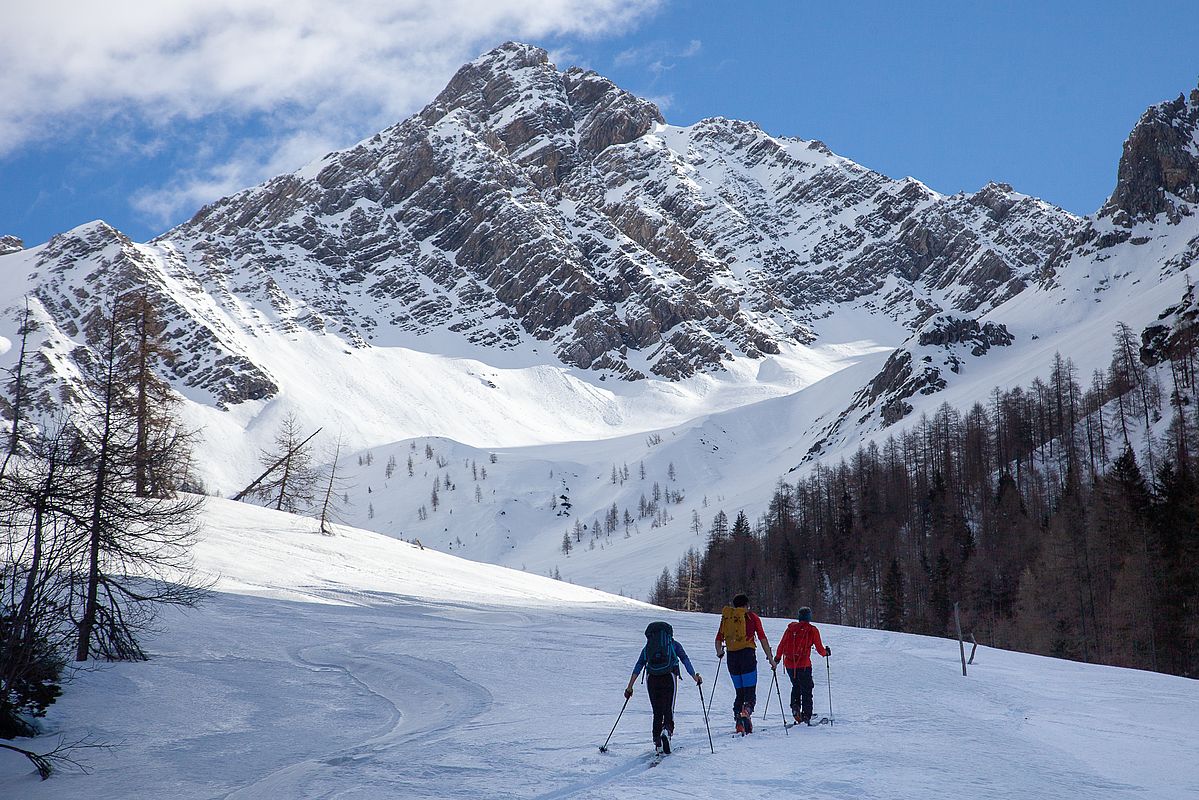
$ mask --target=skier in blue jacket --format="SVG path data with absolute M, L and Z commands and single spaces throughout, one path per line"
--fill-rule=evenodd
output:
M 698 685 L 702 684 L 702 676 L 695 671 L 682 645 L 674 640 L 671 626 L 664 622 L 653 622 L 646 629 L 647 642 L 633 668 L 625 693 L 626 699 L 632 697 L 634 685 L 643 668 L 646 669 L 646 686 L 653 713 L 653 740 L 658 754 L 669 754 L 671 750 L 670 739 L 674 731 L 673 710 L 677 684 L 680 674 L 678 663 L 682 664 Z

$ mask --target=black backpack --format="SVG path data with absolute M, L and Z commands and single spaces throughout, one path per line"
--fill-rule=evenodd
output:
M 674 647 L 672 626 L 667 623 L 659 621 L 650 624 L 645 631 L 647 642 L 645 650 L 646 656 L 646 672 L 651 675 L 662 675 L 676 672 L 678 665 L 678 657 Z

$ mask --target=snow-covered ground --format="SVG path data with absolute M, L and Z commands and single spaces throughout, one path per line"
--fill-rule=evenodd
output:
M 982 648 L 968 678 L 961 677 L 956 642 L 822 625 L 831 658 L 835 725 L 783 732 L 773 700 L 770 719 L 750 738 L 730 737 L 728 678 L 717 681 L 713 725 L 716 754 L 710 754 L 696 688 L 688 682 L 679 688 L 677 753 L 650 771 L 648 701 L 639 687 L 605 755 L 598 751 L 622 704 L 621 693 L 649 620 L 667 618 L 705 676 L 713 679 L 715 617 L 667 612 L 612 595 L 415 547 L 384 536 L 347 528 L 322 538 L 311 521 L 216 499 L 209 504 L 198 567 L 219 577 L 215 596 L 198 610 L 169 615 L 146 663 L 105 665 L 77 676 L 45 722 L 49 731 L 70 736 L 87 732 L 117 747 L 88 755 L 93 775 L 64 773 L 42 783 L 16 754 L 0 753 L 0 796 L 7 798 L 586 798 L 756 796 L 777 791 L 829 798 L 1199 798 L 1194 721 L 1199 715 L 1199 684 L 1176 677 L 1066 662 Z M 825 670 L 817 669 L 816 710 L 827 714 Z M 767 634 L 776 641 L 786 621 L 766 620 Z
M 549 575 L 555 571 L 577 583 L 643 599 L 664 566 L 673 567 L 689 546 L 702 549 L 713 516 L 723 508 L 731 519 L 744 507 L 752 515 L 765 507 L 775 482 L 803 456 L 802 435 L 834 394 L 880 365 L 887 353 L 877 353 L 863 358 L 867 363 L 842 370 L 797 393 L 704 417 L 650 434 L 635 434 L 596 441 L 576 441 L 530 447 L 476 448 L 445 438 L 420 437 L 368 449 L 372 463 L 360 463 L 353 457 L 343 462 L 350 505 L 340 512 L 347 522 L 476 560 Z M 641 496 L 652 500 L 655 483 L 663 495 L 668 491 L 681 495 L 680 502 L 661 501 L 669 520 L 662 526 L 638 515 Z M 621 520 L 614 531 L 593 535 L 595 521 L 602 522 L 614 502 Z M 570 532 L 574 548 L 568 556 L 561 548 L 563 534 Z M 435 479 L 440 482 L 438 507 L 434 509 L 430 499 Z M 573 539 L 576 521 L 586 526 L 580 541 Z M 634 518 L 626 533 L 623 517 L 625 510 Z M 700 535 L 692 528 L 695 515 L 700 519 Z M 614 467 L 622 474 L 612 483 Z M 388 461 L 396 461 L 388 478 Z

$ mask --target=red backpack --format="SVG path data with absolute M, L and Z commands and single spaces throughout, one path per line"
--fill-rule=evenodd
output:
M 785 641 L 789 645 L 786 649 L 788 653 L 801 660 L 805 652 L 809 652 L 813 644 L 812 626 L 809 622 L 790 622 L 784 635 Z M 784 649 L 781 641 L 780 650 Z

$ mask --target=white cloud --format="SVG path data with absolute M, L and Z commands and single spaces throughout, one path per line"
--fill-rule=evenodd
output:
M 549 50 L 548 53 L 550 61 L 562 70 L 575 66 L 585 69 L 589 69 L 590 67 L 586 59 L 578 53 L 569 47 L 563 47 Z
M 613 58 L 613 66 L 618 68 L 639 65 L 647 69 L 657 75 L 674 68 L 675 64 L 668 60 L 694 57 L 702 51 L 702 41 L 693 38 L 689 43 L 681 48 L 659 41 L 628 48 L 617 53 Z
M 181 214 L 195 211 L 208 202 L 234 193 L 257 184 L 265 178 L 293 171 L 315 158 L 345 145 L 344 136 L 336 129 L 323 131 L 313 129 L 291 131 L 280 138 L 268 137 L 240 143 L 237 154 L 231 158 L 217 160 L 202 152 L 198 154 L 199 165 L 174 176 L 161 186 L 142 189 L 130 198 L 130 205 L 151 226 L 164 227 L 178 220 Z
M 664 114 L 674 106 L 674 94 L 664 94 L 660 95 L 651 96 L 644 98 L 655 104 Z
M 76 0 L 42 0 L 32 3 L 4 3 L 0 8 L 4 44 L 0 48 L 0 157 L 64 131 L 112 120 L 150 124 L 160 136 L 189 121 L 204 125 L 210 118 L 270 118 L 269 129 L 230 164 L 202 166 L 165 189 L 144 194 L 137 202 L 144 211 L 169 208 L 167 191 L 177 194 L 176 208 L 216 197 L 210 192 L 238 188 L 271 175 L 270 169 L 289 169 L 406 116 L 435 95 L 457 66 L 506 39 L 536 40 L 558 36 L 593 37 L 624 31 L 651 12 L 664 0 L 230 0 L 110 0 L 104 3 L 81 3 Z

